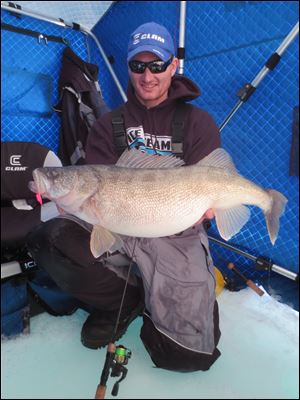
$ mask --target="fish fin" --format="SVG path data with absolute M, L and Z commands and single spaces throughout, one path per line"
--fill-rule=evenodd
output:
M 222 148 L 217 148 L 208 155 L 198 162 L 197 165 L 202 166 L 200 167 L 206 166 L 210 166 L 218 168 L 221 168 L 233 173 L 237 174 L 238 172 L 235 166 L 231 157 L 227 151 Z
M 217 227 L 221 237 L 226 240 L 228 240 L 237 233 L 238 233 L 250 218 L 250 209 L 243 205 L 240 205 L 233 208 L 227 209 L 214 209 L 214 211 Z
M 173 155 L 165 155 L 163 156 L 154 154 L 154 155 L 143 152 L 140 150 L 133 148 L 133 149 L 124 151 L 119 159 L 116 164 L 117 167 L 136 168 L 146 168 L 151 169 L 170 168 L 179 167 L 184 165 L 184 161 L 181 159 Z
M 288 200 L 278 191 L 269 189 L 267 191 L 272 198 L 272 205 L 270 211 L 264 213 L 268 231 L 271 242 L 274 245 L 277 239 L 279 229 L 280 225 L 279 218 L 284 212 L 286 204 Z
M 92 253 L 95 258 L 97 258 L 107 251 L 113 252 L 122 248 L 123 244 L 122 239 L 118 235 L 113 233 L 99 225 L 94 225 L 91 235 L 90 242 L 90 248 Z

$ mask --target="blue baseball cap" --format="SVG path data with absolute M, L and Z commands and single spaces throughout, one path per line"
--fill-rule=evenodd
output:
M 128 46 L 128 52 L 127 61 L 129 61 L 137 54 L 143 52 L 150 52 L 156 54 L 161 60 L 165 62 L 170 59 L 171 55 L 175 55 L 175 48 L 173 40 L 169 32 L 165 27 L 154 22 L 150 22 L 144 24 L 140 26 L 131 34 Z

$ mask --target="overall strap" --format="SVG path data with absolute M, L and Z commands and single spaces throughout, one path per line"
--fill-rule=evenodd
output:
M 183 158 L 183 143 L 184 131 L 186 123 L 186 117 L 188 112 L 192 106 L 180 100 L 177 104 L 173 117 L 172 126 L 172 152 L 179 157 Z
M 124 121 L 123 110 L 124 112 L 123 106 L 121 106 L 116 109 L 115 109 L 111 112 L 112 116 L 112 121 L 113 133 L 114 143 L 116 147 L 118 155 L 121 155 L 126 148 L 128 147 L 126 137 L 126 133 Z
M 188 112 L 192 107 L 192 105 L 179 101 L 174 112 L 172 123 L 172 152 L 176 155 L 182 158 L 183 156 L 183 143 L 184 131 L 186 123 L 186 119 Z M 120 156 L 127 147 L 126 132 L 124 122 L 124 118 L 123 114 L 124 110 L 123 106 L 120 107 L 112 111 L 112 122 L 114 142 L 118 153 Z

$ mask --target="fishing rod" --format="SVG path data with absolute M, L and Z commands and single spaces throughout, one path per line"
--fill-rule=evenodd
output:
M 95 399 L 104 399 L 106 391 L 106 384 L 110 373 L 112 377 L 119 377 L 121 374 L 121 378 L 114 384 L 111 394 L 114 396 L 117 396 L 119 388 L 119 383 L 124 380 L 127 374 L 127 368 L 123 367 L 128 363 L 128 360 L 131 356 L 131 351 L 123 346 L 122 345 L 116 346 L 112 340 L 108 345 L 107 350 L 106 357 L 104 365 L 99 384 L 98 384 L 95 396 Z
M 252 255 L 245 251 L 241 250 L 230 244 L 223 241 L 212 236 L 208 235 L 208 239 L 212 242 L 217 244 L 242 256 L 251 260 L 255 262 L 256 269 L 261 270 L 268 271 L 272 270 L 277 273 L 297 282 L 298 282 L 299 278 L 299 274 L 297 274 L 280 266 L 277 265 L 270 260 L 262 256 L 256 257 Z
M 251 83 L 246 84 L 238 91 L 237 95 L 239 98 L 239 100 L 222 123 L 219 128 L 220 132 L 222 131 L 229 121 L 242 105 L 244 103 L 252 96 L 258 86 L 268 73 L 273 70 L 278 64 L 281 59 L 281 57 L 284 52 L 292 42 L 299 33 L 299 22 L 298 22 L 286 37 L 278 48 L 271 56 L 267 61 L 264 66 Z
M 119 383 L 126 378 L 128 370 L 124 365 L 128 364 L 128 361 L 132 354 L 131 351 L 122 345 L 115 346 L 115 339 L 117 335 L 117 331 L 123 306 L 125 296 L 130 275 L 132 267 L 134 254 L 137 240 L 135 237 L 134 244 L 125 284 L 123 292 L 119 310 L 114 329 L 111 339 L 108 344 L 106 356 L 105 361 L 99 383 L 96 390 L 95 399 L 104 399 L 106 393 L 107 383 L 109 376 L 114 377 L 119 377 L 121 374 L 121 378 L 114 384 L 111 394 L 114 396 L 117 396 L 119 388 Z

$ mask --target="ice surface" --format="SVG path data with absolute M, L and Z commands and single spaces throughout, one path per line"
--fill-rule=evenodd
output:
M 299 336 L 298 331 L 299 313 L 290 307 L 277 301 L 267 294 L 260 297 L 248 288 L 237 292 L 223 291 L 218 297 L 220 312 L 220 323 L 222 334 L 219 345 L 222 355 L 207 372 L 177 373 L 155 368 L 139 337 L 139 333 L 142 322 L 141 317 L 135 320 L 118 344 L 122 344 L 132 350 L 132 356 L 127 366 L 128 372 L 126 379 L 121 382 L 117 399 L 153 398 L 159 399 L 299 399 Z M 2 341 L 1 399 L 94 399 L 106 355 L 106 349 L 92 350 L 85 348 L 80 342 L 80 329 L 88 314 L 84 310 L 79 310 L 71 316 L 54 317 L 46 313 L 38 315 L 31 319 L 31 331 L 30 335 Z M 111 390 L 117 378 L 109 378 L 107 386 L 106 398 L 116 398 L 111 395 Z

